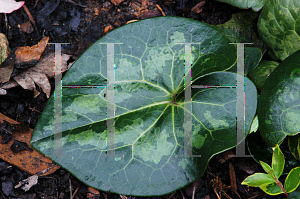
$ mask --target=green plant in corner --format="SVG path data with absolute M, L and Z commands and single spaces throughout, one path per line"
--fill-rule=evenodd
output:
M 283 193 L 288 197 L 288 193 L 292 192 L 297 189 L 300 183 L 300 177 L 299 179 L 300 171 L 300 167 L 296 167 L 291 170 L 287 176 L 283 187 L 281 182 L 278 180 L 282 173 L 284 168 L 285 162 L 284 156 L 280 149 L 278 144 L 274 147 L 273 151 L 272 162 L 271 168 L 266 162 L 260 161 L 260 163 L 263 168 L 267 173 L 268 174 L 262 173 L 256 173 L 246 178 L 241 184 L 243 185 L 247 185 L 260 188 L 266 193 L 270 195 L 277 195 Z

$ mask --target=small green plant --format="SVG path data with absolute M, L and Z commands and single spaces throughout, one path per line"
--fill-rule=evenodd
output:
M 270 195 L 277 195 L 283 193 L 288 197 L 288 193 L 292 192 L 296 190 L 300 183 L 300 167 L 296 167 L 291 170 L 288 174 L 283 187 L 281 182 L 278 180 L 282 173 L 284 169 L 285 161 L 284 156 L 280 149 L 278 144 L 274 147 L 273 151 L 272 162 L 271 168 L 266 162 L 260 161 L 260 163 L 263 168 L 267 173 L 268 174 L 262 173 L 256 173 L 246 178 L 241 184 L 243 185 L 247 185 L 260 188 L 266 193 Z

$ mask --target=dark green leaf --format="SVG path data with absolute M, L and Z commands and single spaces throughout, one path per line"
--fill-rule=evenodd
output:
M 246 10 L 232 15 L 232 17 L 230 20 L 223 24 L 213 26 L 217 28 L 221 31 L 233 42 L 240 43 L 253 43 L 252 47 L 253 46 L 259 48 L 263 53 L 266 49 L 266 48 L 263 42 L 258 36 L 256 32 L 255 20 L 258 18 L 258 13 L 251 12 L 250 10 Z
M 259 38 L 256 34 L 254 25 L 254 21 L 259 14 L 248 11 L 244 11 L 236 14 L 233 14 L 232 19 L 227 22 L 223 24 L 215 25 L 214 27 L 221 31 L 230 39 L 232 43 L 254 43 L 250 46 L 256 46 L 254 47 L 249 47 L 249 44 L 245 45 L 245 55 L 244 57 L 245 61 L 244 72 L 246 76 L 249 71 L 257 67 L 262 57 L 262 53 L 265 49 L 263 42 Z M 237 72 L 237 66 L 236 64 L 227 71 Z
M 288 142 L 289 148 L 293 156 L 298 160 L 300 160 L 300 134 L 298 134 L 294 136 L 288 136 Z
M 54 96 L 51 96 L 37 124 L 32 137 L 31 145 L 70 172 L 87 185 L 102 190 L 127 195 L 138 195 L 145 196 L 166 194 L 187 185 L 201 177 L 210 158 L 216 154 L 236 146 L 236 88 L 192 88 L 192 147 L 193 155 L 201 155 L 201 157 L 174 157 L 184 154 L 184 109 L 187 104 L 184 100 L 185 72 L 184 46 L 175 42 L 200 42 L 202 45 L 192 44 L 192 73 L 193 85 L 236 85 L 237 74 L 229 72 L 216 72 L 230 69 L 236 62 L 236 47 L 220 32 L 206 24 L 189 19 L 172 17 L 160 17 L 138 21 L 114 30 L 96 42 L 76 61 L 63 78 L 63 85 L 105 85 L 97 88 L 62 88 L 62 151 L 64 156 L 52 156 L 54 149 L 54 126 L 53 122 Z M 106 46 L 98 43 L 124 43 L 115 45 L 114 53 L 115 67 L 115 88 L 114 92 L 115 114 L 114 118 L 115 134 L 115 154 L 123 157 L 106 157 L 106 140 L 106 95 L 107 75 L 106 67 L 107 53 Z M 246 119 L 245 132 L 249 131 L 251 123 L 256 111 L 257 93 L 255 86 L 249 79 L 245 77 L 246 107 Z
M 259 90 L 262 90 L 263 87 L 265 82 L 268 77 L 274 70 L 279 64 L 278 62 L 272 61 L 262 60 L 256 68 L 252 70 L 248 73 L 248 76 L 254 83 Z
M 262 137 L 267 144 L 271 146 L 275 146 L 277 144 L 281 144 L 284 139 L 287 135 L 295 135 L 300 132 L 300 84 L 300 50 L 299 50 L 280 63 L 267 79 L 261 92 L 258 104 L 258 115 L 260 132 Z
M 260 51 L 259 48 L 253 47 L 245 47 L 244 50 L 245 53 L 244 58 L 244 64 L 245 62 L 244 69 L 244 74 L 247 75 L 249 74 L 247 73 L 257 67 L 262 57 L 261 49 Z M 237 64 L 234 65 L 234 66 L 226 71 L 237 72 Z
M 294 191 L 289 194 L 288 199 L 300 199 L 300 186 L 298 186 L 298 188 Z
M 295 52 L 300 49 L 300 23 L 299 19 L 300 15 L 300 1 L 298 0 L 281 1 L 277 0 L 269 0 L 265 5 L 260 14 L 257 26 L 258 26 L 258 32 L 261 39 L 268 45 L 275 56 L 282 61 Z

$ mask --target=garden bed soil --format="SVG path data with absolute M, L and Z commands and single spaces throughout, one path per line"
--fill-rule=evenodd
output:
M 30 34 L 19 31 L 18 25 L 30 20 L 22 8 L 19 10 L 7 15 L 9 28 L 6 26 L 4 17 L 0 15 L 0 31 L 8 37 L 11 50 L 21 46 L 31 46 L 37 44 L 44 35 L 50 37 L 49 42 L 69 43 L 69 45 L 62 45 L 62 52 L 73 55 L 73 60 L 77 59 L 87 48 L 104 35 L 106 31 L 122 26 L 126 22 L 134 19 L 138 20 L 163 15 L 156 5 L 160 6 L 166 15 L 178 16 L 190 18 L 214 25 L 223 23 L 229 20 L 232 14 L 242 11 L 240 9 L 212 0 L 207 0 L 200 12 L 189 12 L 200 0 L 190 0 L 183 6 L 185 1 L 173 0 L 125 0 L 116 6 L 110 1 L 94 1 L 86 0 L 74 1 L 79 4 L 84 5 L 85 7 L 74 4 L 67 0 L 61 0 L 56 8 L 54 4 L 59 0 L 54 1 L 50 7 L 56 9 L 48 16 L 44 18 L 40 11 L 48 4 L 43 0 L 26 1 L 26 5 L 33 16 L 37 21 L 37 25 L 34 31 Z M 285 195 L 275 196 L 268 196 L 261 189 L 239 185 L 252 172 L 265 172 L 252 158 L 231 158 L 221 163 L 226 155 L 225 152 L 212 157 L 203 176 L 193 184 L 167 195 L 147 198 L 167 199 L 176 198 L 214 199 L 218 198 L 214 190 L 211 181 L 220 178 L 223 184 L 230 186 L 230 163 L 236 176 L 237 190 L 238 195 L 229 189 L 225 192 L 229 198 L 270 198 L 283 199 Z M 93 198 L 106 198 L 119 199 L 121 195 L 100 191 L 100 195 L 88 196 L 88 187 L 63 168 L 59 169 L 52 174 L 39 178 L 37 183 L 26 192 L 20 188 L 12 188 L 21 180 L 28 178 L 29 174 L 12 165 L 12 167 L 2 170 L 0 165 L 1 190 L 0 199 L 5 198 L 43 198 L 48 199 L 52 198 L 69 199 L 72 192 L 74 199 Z M 10 118 L 22 123 L 27 123 L 33 130 L 37 121 L 46 104 L 47 100 L 45 93 L 41 93 L 38 97 L 33 98 L 33 91 L 24 90 L 20 86 L 7 90 L 7 95 L 0 97 L 0 112 Z M 54 89 L 54 78 L 50 79 L 52 93 Z M 55 45 L 49 45 L 46 50 L 53 51 Z M 4 164 L 5 161 L 0 159 L 0 164 Z M 146 197 L 130 197 L 137 199 Z M 228 151 L 235 152 L 235 148 Z M 223 192 L 222 198 L 226 198 Z

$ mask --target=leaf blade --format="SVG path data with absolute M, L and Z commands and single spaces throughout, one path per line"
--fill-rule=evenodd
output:
M 124 195 L 164 195 L 182 187 L 199 178 L 204 172 L 207 162 L 213 155 L 221 152 L 226 148 L 233 148 L 236 144 L 236 111 L 235 107 L 236 99 L 236 90 L 232 88 L 204 89 L 192 89 L 193 104 L 192 109 L 192 125 L 193 144 L 191 149 L 184 147 L 184 115 L 187 102 L 184 101 L 184 62 L 184 46 L 175 42 L 201 42 L 201 46 L 196 44 L 192 48 L 192 76 L 193 80 L 202 84 L 209 83 L 223 85 L 227 84 L 235 85 L 238 73 L 222 72 L 236 63 L 236 49 L 223 34 L 207 25 L 195 21 L 182 18 L 165 17 L 144 20 L 113 30 L 88 49 L 72 66 L 63 78 L 63 85 L 96 84 L 100 87 L 94 88 L 63 88 L 62 93 L 62 149 L 64 157 L 50 157 L 56 162 L 69 171 L 84 183 L 101 190 L 107 190 Z M 61 132 L 54 133 L 53 113 L 54 109 L 54 97 L 52 94 L 39 120 L 30 144 L 47 156 L 51 155 L 54 150 L 54 135 Z M 106 46 L 97 44 L 111 42 L 124 43 L 115 45 L 115 81 L 114 100 L 115 108 L 114 117 L 106 118 L 107 103 L 105 86 L 101 86 L 107 84 L 107 76 L 106 67 L 107 53 Z M 255 86 L 249 79 L 245 77 L 246 101 L 246 132 L 250 129 L 251 123 L 256 111 L 257 93 Z M 115 155 L 122 157 L 106 157 L 106 123 L 107 119 L 114 119 L 115 133 Z M 183 155 L 185 150 L 192 150 L 195 155 L 201 155 L 201 158 L 183 157 L 175 157 L 175 155 Z M 175 104 L 173 94 L 178 94 Z M 218 137 L 222 137 L 226 140 L 218 141 Z M 218 115 L 217 111 L 222 111 L 223 115 Z M 146 40 L 146 49 L 142 47 Z M 133 50 L 136 46 L 140 50 Z M 197 107 L 203 108 L 200 112 Z
M 263 173 L 255 173 L 255 174 L 249 176 L 240 184 L 244 185 L 247 185 L 255 187 L 259 187 L 271 184 L 271 183 L 276 182 L 274 179 L 267 174 Z

